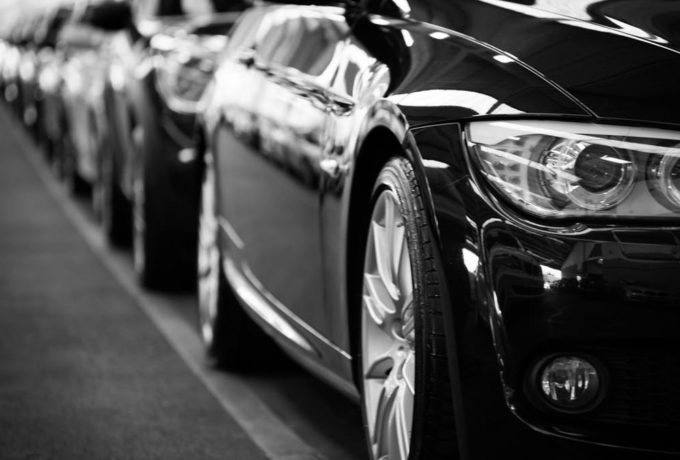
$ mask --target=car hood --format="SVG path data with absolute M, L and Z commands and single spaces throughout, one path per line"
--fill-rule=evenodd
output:
M 551 0 L 517 1 L 487 0 L 430 0 L 426 8 L 413 10 L 413 17 L 467 36 L 503 52 L 519 61 L 554 87 L 562 90 L 599 118 L 680 125 L 680 87 L 676 76 L 680 74 L 680 2 L 657 0 L 573 0 L 562 2 Z

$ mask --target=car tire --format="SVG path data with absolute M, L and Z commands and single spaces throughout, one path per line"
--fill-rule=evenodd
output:
M 121 248 L 130 247 L 132 236 L 132 215 L 130 202 L 124 194 L 119 184 L 117 171 L 114 157 L 112 152 L 108 151 L 103 151 L 101 160 L 99 182 L 97 185 L 97 192 L 99 199 L 101 222 L 104 234 L 106 239 L 111 246 Z
M 183 223 L 173 221 L 175 203 L 173 192 L 166 183 L 168 171 L 163 169 L 161 163 L 155 164 L 153 155 L 154 141 L 146 137 L 151 134 L 140 125 L 136 125 L 132 131 L 132 140 L 137 160 L 133 178 L 132 191 L 132 243 L 134 267 L 141 285 L 148 289 L 158 291 L 190 291 L 195 289 L 195 256 L 190 259 L 185 257 L 187 242 L 181 238 L 176 227 Z M 194 241 L 190 249 L 194 251 L 196 246 Z
M 170 259 L 169 255 L 173 249 L 171 244 L 159 229 L 150 213 L 156 204 L 154 201 L 153 190 L 149 190 L 147 176 L 147 168 L 143 166 L 136 169 L 136 175 L 133 180 L 132 199 L 132 229 L 133 239 L 132 243 L 134 267 L 141 285 L 146 288 L 154 290 L 166 290 L 172 285 Z M 140 163 L 144 163 L 143 159 Z
M 206 162 L 201 186 L 198 239 L 198 314 L 199 332 L 205 348 L 207 360 L 215 367 L 236 370 L 251 369 L 270 361 L 272 356 L 278 356 L 277 350 L 271 340 L 254 322 L 247 314 L 237 299 L 225 276 L 222 253 L 220 248 L 215 189 L 215 172 L 209 157 Z
M 373 190 L 364 253 L 358 366 L 362 405 L 369 453 L 372 459 L 409 460 L 456 458 L 458 450 L 453 419 L 453 408 L 448 371 L 442 309 L 439 286 L 443 282 L 434 259 L 435 248 L 419 185 L 410 162 L 403 158 L 392 158 L 380 171 Z
M 68 189 L 71 194 L 77 197 L 86 197 L 91 191 L 90 184 L 78 173 L 77 162 L 75 147 L 69 135 L 65 135 L 64 146 L 62 153 L 63 157 L 62 159 L 63 163 L 64 179 Z
M 65 143 L 63 140 L 59 140 L 52 143 L 53 146 L 49 160 L 49 166 L 55 177 L 60 181 L 65 181 L 65 164 L 64 157 Z
M 63 114 L 59 108 L 53 109 L 59 113 L 53 116 L 59 120 L 55 122 L 59 126 L 54 129 L 62 135 L 60 135 L 50 139 L 51 149 L 49 159 L 49 166 L 54 175 L 61 181 L 65 180 L 65 153 L 69 148 L 67 140 L 68 137 L 66 125 Z

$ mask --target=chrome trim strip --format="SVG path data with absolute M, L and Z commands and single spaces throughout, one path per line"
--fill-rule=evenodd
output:
M 261 318 L 268 324 L 289 340 L 310 353 L 318 354 L 311 344 L 300 334 L 272 307 L 267 299 L 249 281 L 246 276 L 240 273 L 232 260 L 225 258 L 223 265 L 225 274 L 238 296 Z
M 244 249 L 245 245 L 241 239 L 238 234 L 232 226 L 225 218 L 220 216 L 218 219 L 219 226 L 222 228 L 234 245 L 240 250 Z
M 263 296 L 273 305 L 279 310 L 283 312 L 300 327 L 330 348 L 345 358 L 351 360 L 351 355 L 331 342 L 324 336 L 300 318 L 277 299 L 272 294 L 268 292 L 251 271 L 249 267 L 245 266 L 244 269 L 244 275 L 260 293 Z
M 244 266 L 242 274 L 238 269 L 233 261 L 226 256 L 223 263 L 226 276 L 239 296 L 259 316 L 272 327 L 305 350 L 318 354 L 312 344 L 291 326 L 290 321 L 307 332 L 317 340 L 344 358 L 351 361 L 352 357 L 349 353 L 331 342 L 324 336 L 296 315 L 271 294 L 264 287 L 248 267 Z M 229 223 L 224 218 L 220 217 L 220 225 L 232 240 L 237 239 L 233 242 L 240 248 L 239 243 L 243 244 Z M 288 319 L 284 318 L 277 310 L 284 314 Z

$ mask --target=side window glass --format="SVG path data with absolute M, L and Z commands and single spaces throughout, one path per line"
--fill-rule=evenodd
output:
M 366 75 L 366 70 L 370 68 L 376 64 L 376 59 L 372 56 L 358 43 L 353 39 L 349 39 L 344 42 L 344 48 L 342 52 L 342 57 L 339 59 L 338 72 L 332 84 L 333 89 L 338 95 L 353 97 L 362 77 Z
M 225 53 L 230 55 L 237 54 L 244 50 L 255 47 L 256 38 L 258 30 L 262 22 L 262 14 L 255 11 L 243 13 L 237 21 L 232 29 L 232 33 L 229 39 Z
M 291 63 L 291 66 L 304 73 L 316 77 L 321 76 L 330 66 L 336 53 L 338 45 L 342 41 L 343 35 L 342 24 L 325 18 L 308 17 L 302 19 L 300 27 L 305 46 L 300 48 Z
M 263 28 L 261 35 L 262 39 L 257 47 L 257 51 L 259 59 L 268 66 L 275 67 L 288 67 L 291 59 L 300 47 L 302 36 L 302 32 L 298 24 L 299 18 L 287 18 L 276 15 L 271 18 L 268 27 Z
M 286 18 L 272 23 L 263 35 L 262 41 L 258 47 L 258 56 L 268 65 L 276 67 L 287 67 L 312 77 L 320 77 L 326 74 L 334 68 L 334 61 L 341 43 L 348 33 L 348 29 L 341 17 L 335 20 L 326 16 L 309 14 L 309 15 Z

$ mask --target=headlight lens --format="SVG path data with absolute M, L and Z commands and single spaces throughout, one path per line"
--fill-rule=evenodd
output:
M 680 133 L 658 129 L 635 128 L 579 123 L 539 121 L 471 122 L 467 129 L 468 146 L 474 162 L 495 190 L 525 211 L 542 218 L 599 217 L 630 217 L 663 218 L 680 216 Z

